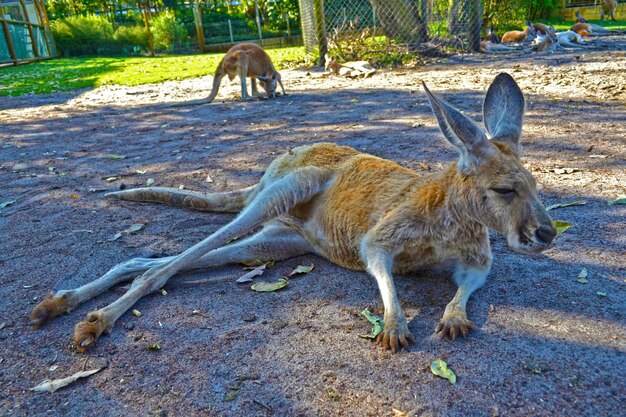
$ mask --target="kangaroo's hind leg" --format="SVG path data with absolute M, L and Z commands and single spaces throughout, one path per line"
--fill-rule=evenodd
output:
M 147 259 L 137 258 L 117 265 L 99 279 L 72 290 L 62 290 L 55 293 L 51 293 L 39 304 L 33 310 L 30 316 L 31 324 L 37 328 L 47 323 L 57 316 L 70 311 L 80 304 L 102 293 L 117 284 L 134 278 L 138 273 L 142 273 L 151 268 L 163 265 L 175 259 L 175 257 L 168 257 L 159 259 Z M 215 193 L 202 193 L 193 191 L 159 187 L 152 187 L 133 189 L 107 194 L 107 196 L 130 201 L 161 203 L 204 211 L 233 212 L 240 212 L 245 206 L 245 202 L 252 197 L 258 185 L 234 191 Z
M 289 227 L 279 222 L 273 222 L 266 225 L 259 233 L 234 243 L 208 252 L 183 271 L 207 268 L 207 267 L 239 262 L 247 260 L 277 261 L 301 255 L 312 251 L 311 247 L 302 236 Z M 170 256 L 159 258 L 135 258 L 117 265 L 100 278 L 75 289 L 58 291 L 50 294 L 36 307 L 31 314 L 32 325 L 36 328 L 46 324 L 58 315 L 69 312 L 81 304 L 93 298 L 121 282 L 128 281 L 150 269 L 163 266 L 174 260 L 177 256 Z
M 267 221 L 277 218 L 287 213 L 298 204 L 306 202 L 322 190 L 329 174 L 316 167 L 307 167 L 291 173 L 280 179 L 276 180 L 258 193 L 245 209 L 230 223 L 220 229 L 204 240 L 177 256 L 166 264 L 149 269 L 140 277 L 136 278 L 128 292 L 108 306 L 88 314 L 87 320 L 77 324 L 73 338 L 79 351 L 84 351 L 94 344 L 98 337 L 105 331 L 110 331 L 117 320 L 142 297 L 161 288 L 171 276 L 182 270 L 189 269 L 200 258 L 209 252 L 218 248 L 232 238 L 248 234 Z

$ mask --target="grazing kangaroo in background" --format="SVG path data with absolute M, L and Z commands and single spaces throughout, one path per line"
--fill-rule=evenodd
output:
M 138 258 L 119 264 L 102 277 L 79 288 L 52 293 L 33 310 L 30 318 L 36 328 L 123 281 L 134 280 L 128 292 L 107 307 L 89 313 L 86 320 L 76 325 L 73 340 L 81 353 L 92 346 L 103 332 L 110 332 L 117 320 L 141 298 L 162 288 L 173 275 L 183 271 L 251 259 L 280 260 L 309 253 L 317 254 L 343 267 L 370 272 L 377 282 L 384 305 L 384 329 L 376 341 L 394 351 L 407 347 L 414 340 L 396 294 L 393 276 L 448 262 L 454 265 L 454 280 L 459 287 L 437 327 L 437 332 L 452 338 L 466 334 L 474 326 L 465 313 L 469 296 L 484 284 L 491 267 L 492 258 L 488 228 L 502 233 L 514 250 L 527 253 L 539 252 L 549 247 L 557 233 L 537 194 L 535 179 L 521 163 L 519 146 L 525 103 L 522 93 L 510 74 L 500 73 L 489 87 L 484 103 L 484 120 L 491 141 L 476 123 L 424 87 L 441 130 L 450 143 L 458 148 L 461 157 L 442 172 L 422 175 L 388 160 L 361 153 L 352 148 L 325 143 L 297 147 L 274 160 L 257 185 L 237 191 L 217 193 L 204 193 L 168 188 L 141 188 L 108 194 L 123 200 L 164 203 L 206 211 L 240 212 L 235 219 L 181 254 L 158 259 Z M 228 245 L 234 237 L 249 235 Z
M 214 100 L 218 92 L 223 75 L 227 75 L 231 81 L 238 75 L 241 82 L 241 96 L 243 100 L 251 98 L 247 92 L 246 81 L 246 77 L 251 77 L 251 84 L 252 96 L 257 96 L 258 94 L 256 83 L 256 78 L 260 81 L 267 93 L 268 98 L 274 98 L 278 83 L 280 85 L 284 96 L 285 92 L 280 75 L 275 69 L 268 54 L 258 45 L 251 43 L 242 43 L 231 47 L 218 65 L 213 80 L 213 88 L 206 102 L 210 102 Z
M 610 16 L 611 20 L 615 21 L 616 20 L 614 16 L 614 15 L 617 10 L 618 4 L 616 0 L 602 0 L 602 6 L 600 15 L 600 19 L 603 21 L 606 15 Z

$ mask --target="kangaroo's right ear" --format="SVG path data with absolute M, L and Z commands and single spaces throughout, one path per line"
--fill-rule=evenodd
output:
M 460 150 L 461 156 L 458 166 L 459 171 L 464 174 L 468 174 L 472 172 L 484 157 L 494 152 L 495 147 L 491 144 L 482 130 L 477 124 L 459 111 L 443 100 L 433 95 L 423 81 L 422 83 L 429 99 L 433 112 L 437 119 L 440 128 L 446 139 Z
M 519 87 L 513 78 L 507 73 L 502 72 L 496 77 L 488 89 L 483 106 L 484 122 L 488 132 L 491 136 L 492 140 L 505 141 L 513 145 L 513 149 L 517 150 L 522 128 L 525 104 L 524 97 Z

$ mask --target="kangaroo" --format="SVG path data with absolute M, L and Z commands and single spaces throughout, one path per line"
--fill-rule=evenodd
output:
M 226 73 L 231 81 L 238 75 L 241 82 L 241 96 L 243 100 L 249 99 L 250 97 L 247 92 L 246 81 L 246 77 L 250 77 L 252 94 L 254 96 L 258 95 L 256 83 L 256 79 L 259 80 L 267 93 L 267 98 L 274 98 L 278 82 L 282 90 L 283 95 L 285 95 L 285 91 L 282 83 L 280 74 L 274 67 L 268 54 L 258 45 L 251 43 L 241 43 L 230 48 L 224 57 L 217 66 L 213 81 L 213 88 L 206 102 L 210 102 L 214 100 L 218 92 L 222 78 Z
M 107 194 L 122 200 L 163 203 L 206 211 L 240 212 L 235 219 L 181 254 L 158 259 L 138 258 L 119 264 L 102 277 L 79 288 L 52 293 L 34 308 L 30 317 L 34 326 L 38 327 L 123 281 L 134 280 L 128 292 L 110 305 L 88 314 L 86 321 L 76 324 L 73 339 L 79 353 L 89 349 L 103 333 L 111 331 L 116 321 L 141 298 L 162 288 L 171 276 L 179 272 L 250 259 L 281 260 L 307 253 L 317 254 L 343 267 L 368 272 L 377 281 L 384 307 L 384 328 L 376 341 L 385 348 L 396 352 L 414 341 L 397 296 L 393 276 L 448 262 L 454 265 L 453 279 L 459 287 L 435 331 L 452 339 L 467 332 L 475 326 L 466 315 L 466 305 L 471 294 L 485 283 L 492 261 L 488 228 L 504 235 L 513 251 L 533 253 L 548 249 L 557 233 L 537 194 L 535 178 L 521 163 L 519 146 L 525 103 L 522 93 L 511 75 L 500 73 L 488 88 L 484 102 L 484 119 L 491 141 L 477 124 L 423 85 L 439 127 L 448 141 L 458 149 L 461 157 L 442 172 L 422 175 L 388 160 L 361 153 L 352 148 L 329 143 L 321 143 L 294 148 L 272 162 L 258 184 L 241 190 L 219 193 L 203 193 L 169 188 L 140 188 Z M 229 244 L 234 237 L 245 235 L 262 226 L 260 231 Z
M 548 33 L 549 28 L 547 25 L 540 23 L 532 23 L 532 27 L 534 28 L 537 33 L 541 33 L 545 35 L 549 34 Z
M 511 31 L 507 32 L 502 36 L 501 41 L 502 43 L 511 42 L 522 42 L 527 40 L 531 41 L 535 38 L 536 34 L 534 27 L 527 21 L 526 28 L 522 31 Z
M 489 54 L 508 53 L 523 50 L 514 46 L 509 46 L 497 43 L 492 42 L 488 40 L 484 40 L 480 42 L 480 47 L 479 52 L 485 54 Z
M 539 34 L 535 40 L 536 44 L 532 48 L 534 51 L 539 52 L 549 51 L 550 52 L 555 51 L 559 45 L 559 41 L 556 33 L 553 26 L 549 26 L 543 34 Z
M 612 31 L 601 26 L 596 24 L 584 23 L 578 22 L 571 26 L 570 30 L 577 33 L 581 35 L 585 34 L 593 36 L 598 36 L 609 35 L 613 33 Z
M 495 34 L 493 26 L 490 26 L 487 33 L 483 39 L 483 41 L 492 43 L 493 44 L 498 44 L 500 43 L 500 39 L 496 33 Z
M 618 4 L 616 0 L 602 0 L 602 5 L 600 15 L 600 19 L 603 20 L 607 14 L 610 16 L 611 20 L 615 21 L 616 20 L 614 16 L 614 15 L 617 10 Z
M 343 63 L 339 63 L 328 54 L 325 54 L 325 70 L 335 75 L 340 75 L 349 78 L 355 78 L 360 77 L 367 78 L 372 76 L 377 70 L 367 61 L 354 61 Z
M 555 34 L 559 46 L 566 48 L 568 47 L 573 48 L 585 47 L 584 42 L 583 36 L 575 32 L 571 31 L 567 31 L 561 32 Z

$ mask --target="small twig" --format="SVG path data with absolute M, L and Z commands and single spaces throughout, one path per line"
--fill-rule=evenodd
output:
M 178 284 L 193 285 L 200 285 L 207 284 L 216 281 L 208 279 L 202 279 L 204 280 L 187 281 L 183 281 Z
M 82 371 L 85 371 L 87 364 L 89 360 L 89 358 L 86 358 L 84 362 L 82 367 Z
M 253 399 L 253 402 L 270 412 L 274 411 L 273 410 L 272 407 L 271 407 L 256 399 Z

